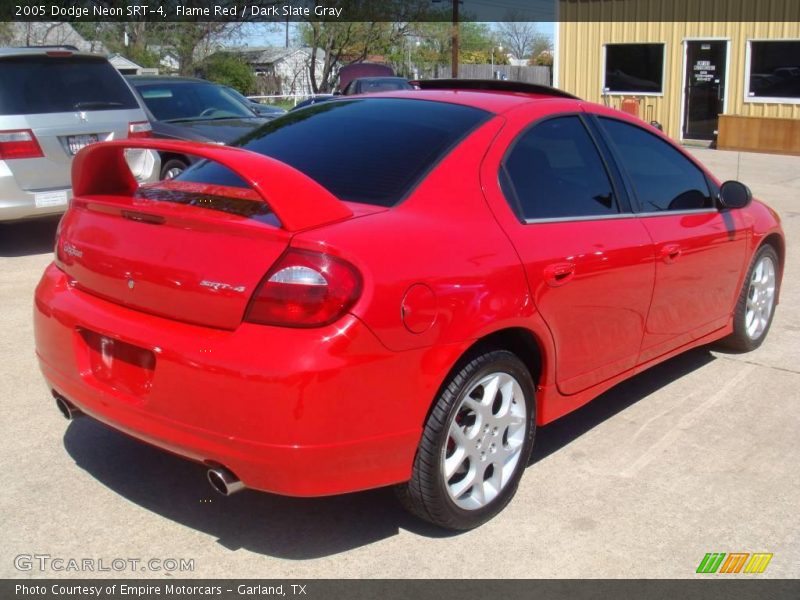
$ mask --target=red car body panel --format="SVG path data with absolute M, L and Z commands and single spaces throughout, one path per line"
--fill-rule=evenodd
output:
M 498 182 L 498 168 L 511 142 L 535 120 L 552 114 L 590 111 L 647 126 L 618 112 L 573 100 L 514 93 L 415 91 L 375 95 L 466 104 L 495 113 L 450 151 L 402 203 L 390 209 L 343 202 L 290 166 L 243 150 L 181 143 L 182 151 L 226 164 L 250 185 L 250 191 L 204 186 L 203 193 L 270 204 L 281 225 L 139 197 L 119 170 L 123 147 L 177 144 L 158 140 L 101 144 L 83 150 L 75 160 L 76 196 L 60 227 L 57 262 L 47 269 L 37 289 L 34 314 L 37 355 L 48 385 L 83 411 L 121 431 L 192 460 L 229 468 L 249 487 L 288 495 L 317 496 L 377 487 L 408 480 L 426 415 L 451 370 L 471 347 L 497 332 L 523 332 L 536 346 L 537 423 L 545 424 L 579 407 L 618 382 L 687 349 L 730 334 L 734 302 L 753 252 L 770 235 L 782 252 L 782 235 L 776 213 L 757 201 L 740 210 L 691 215 L 666 215 L 547 223 L 522 223 L 511 209 Z M 345 316 L 328 326 L 303 329 L 245 322 L 249 295 L 274 262 L 290 248 L 326 253 L 353 264 L 363 280 L 361 295 Z M 186 183 L 160 184 L 165 193 L 187 192 Z

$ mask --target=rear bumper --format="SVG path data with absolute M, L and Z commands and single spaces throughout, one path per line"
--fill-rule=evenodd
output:
M 451 361 L 462 349 L 451 347 L 404 352 L 389 352 L 359 320 L 351 315 L 326 328 L 301 330 L 242 324 L 235 332 L 210 329 L 140 313 L 71 288 L 64 273 L 51 264 L 37 288 L 34 315 L 37 356 L 42 371 L 50 386 L 90 416 L 150 444 L 199 462 L 223 465 L 233 471 L 247 487 L 293 496 L 330 495 L 398 483 L 408 479 L 426 411 Z M 80 327 L 154 351 L 156 361 L 149 387 L 140 393 L 127 391 L 125 385 L 112 385 L 96 378 L 88 361 Z
M 21 189 L 13 174 L 13 169 L 7 161 L 0 160 L 0 222 L 8 222 L 45 217 L 64 213 L 68 206 L 68 202 L 72 195 L 69 179 L 69 170 L 65 170 L 64 185 L 34 190 Z M 127 157 L 129 166 L 139 182 L 144 183 L 158 181 L 161 161 L 157 153 L 150 151 L 136 151 Z M 47 194 L 54 192 L 64 192 L 65 203 L 61 204 L 37 206 L 37 194 Z
M 46 192 L 57 192 L 64 191 L 65 202 L 59 205 L 41 206 L 36 206 L 36 193 L 21 189 L 5 163 L 0 160 L 0 222 L 14 221 L 48 216 L 63 213 L 67 207 L 67 200 L 73 195 L 67 182 L 65 186 L 48 190 L 40 190 L 39 193 Z

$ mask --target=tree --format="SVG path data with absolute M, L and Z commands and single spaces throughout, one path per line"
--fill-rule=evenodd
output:
M 521 59 L 531 56 L 536 57 L 543 51 L 552 49 L 552 44 L 548 36 L 539 31 L 535 23 L 516 21 L 511 13 L 508 21 L 501 23 L 498 29 L 500 42 L 503 46 L 514 58 Z
M 311 21 L 301 25 L 300 33 L 303 43 L 310 48 L 309 75 L 314 93 L 324 93 L 333 91 L 336 80 L 338 66 L 364 61 L 370 54 L 383 53 L 405 34 L 405 26 L 386 22 L 329 22 Z
M 435 65 L 451 63 L 452 27 L 449 22 L 435 22 L 413 23 L 409 28 L 409 35 L 415 36 L 420 42 L 419 47 L 415 47 L 414 56 L 415 62 L 427 70 Z M 486 24 L 470 21 L 460 23 L 459 40 L 459 62 L 466 64 L 488 64 L 491 60 L 492 48 L 495 48 L 494 59 L 495 64 L 504 64 L 508 62 L 506 56 L 496 50 L 498 43 L 491 30 Z
M 252 93 L 256 88 L 256 78 L 250 66 L 236 55 L 226 52 L 218 52 L 208 57 L 202 64 L 200 68 L 203 77 L 211 81 L 234 88 L 244 94 Z
M 309 20 L 300 26 L 299 38 L 302 44 L 310 48 L 309 72 L 311 85 L 315 93 L 332 91 L 335 85 L 339 66 L 364 61 L 372 54 L 379 54 L 393 62 L 398 62 L 403 43 L 409 34 L 411 24 L 423 20 L 431 11 L 431 0 L 364 0 L 356 2 L 352 0 L 326 0 L 325 5 L 332 8 L 339 2 L 347 4 L 349 22 Z
M 183 75 L 192 75 L 200 64 L 224 44 L 237 40 L 244 23 L 234 21 L 224 22 L 204 22 L 192 21 L 163 23 L 140 21 L 130 22 L 74 23 L 76 30 L 87 39 L 98 39 L 112 52 L 119 53 L 144 66 L 159 66 L 161 54 L 153 50 L 154 45 L 158 47 L 161 53 L 166 49 L 170 49 L 178 62 L 178 72 Z

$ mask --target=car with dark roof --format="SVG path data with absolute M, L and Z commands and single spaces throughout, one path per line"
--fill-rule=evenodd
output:
M 224 496 L 248 488 L 292 496 L 324 496 L 393 485 L 402 504 L 414 514 L 441 527 L 465 531 L 487 521 L 508 505 L 529 465 L 536 429 L 572 412 L 615 385 L 687 350 L 720 341 L 740 353 L 755 349 L 765 341 L 779 300 L 786 244 L 778 215 L 738 181 L 721 182 L 681 147 L 642 120 L 552 88 L 501 81 L 418 81 L 419 90 L 345 97 L 281 116 L 229 147 L 167 140 L 133 140 L 91 145 L 75 158 L 74 200 L 62 221 L 54 258 L 36 290 L 34 314 L 36 357 L 57 405 L 68 419 L 84 413 L 143 441 L 206 466 L 209 483 Z M 174 179 L 136 188 L 119 166 L 123 152 L 131 147 L 192 154 L 203 159 Z M 553 511 L 559 507 L 539 506 L 519 509 Z

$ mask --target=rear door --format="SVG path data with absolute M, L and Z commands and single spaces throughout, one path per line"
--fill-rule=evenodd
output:
M 28 191 L 69 187 L 71 158 L 85 145 L 99 141 L 127 138 L 129 123 L 146 120 L 143 111 L 121 75 L 102 57 L 79 55 L 69 52 L 55 51 L 50 53 L 8 56 L 0 58 L 0 73 L 3 83 L 0 87 L 0 130 L 30 130 L 41 148 L 43 157 L 7 161 L 19 188 Z
M 500 176 L 503 193 L 519 218 L 507 231 L 524 264 L 536 306 L 551 331 L 556 349 L 556 378 L 559 389 L 566 394 L 576 393 L 635 366 L 651 296 L 654 276 L 652 243 L 646 229 L 631 213 L 617 174 L 604 160 L 599 143 L 583 114 L 566 114 L 540 120 L 518 135 L 501 163 Z
M 745 256 L 746 231 L 740 211 L 720 211 L 715 206 L 713 185 L 698 166 L 687 156 L 646 126 L 603 116 L 597 119 L 600 127 L 607 137 L 614 154 L 634 193 L 636 209 L 655 245 L 656 275 L 652 304 L 648 315 L 640 362 L 645 362 L 724 326 L 730 317 Z

